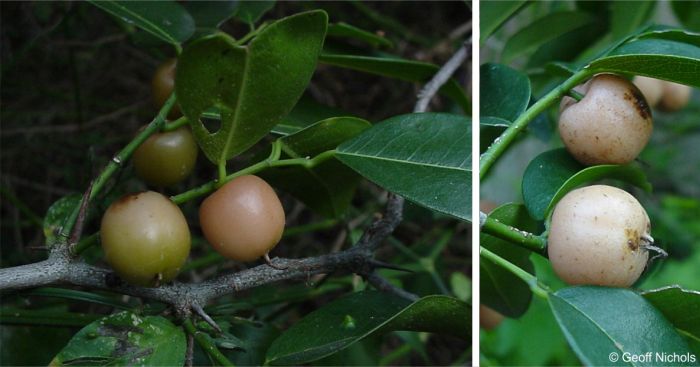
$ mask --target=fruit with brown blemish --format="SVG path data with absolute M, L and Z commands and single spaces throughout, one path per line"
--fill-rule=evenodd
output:
M 179 207 L 166 197 L 156 192 L 148 191 L 124 196 L 111 204 L 104 214 L 101 222 L 100 237 L 106 260 L 121 278 L 132 284 L 151 287 L 156 286 L 174 279 L 189 255 L 191 240 L 187 222 Z
M 629 80 L 610 74 L 600 74 L 583 84 L 573 89 L 584 96 L 579 102 L 569 96 L 562 99 L 558 125 L 560 136 L 568 151 L 580 162 L 587 165 L 608 164 L 624 164 L 630 162 L 636 158 L 648 142 L 653 128 L 651 111 L 642 93 Z
M 661 99 L 663 92 L 663 82 L 658 79 L 642 76 L 635 76 L 633 79 L 633 84 L 641 91 L 650 107 L 655 107 Z
M 133 155 L 133 161 L 136 174 L 148 184 L 157 187 L 168 187 L 180 182 L 190 175 L 194 168 L 198 153 L 198 148 L 192 133 L 188 127 L 181 127 L 176 130 L 168 132 L 155 133 L 140 145 Z
M 262 179 L 252 175 L 248 175 L 236 178 L 224 185 L 204 200 L 199 211 L 201 228 L 206 239 L 219 253 L 228 258 L 239 261 L 251 261 L 267 255 L 269 251 L 273 249 L 281 239 L 285 224 L 285 214 L 281 203 L 273 188 Z
M 594 185 L 574 190 L 565 195 L 556 205 L 552 215 L 548 241 L 548 256 L 556 274 L 567 283 L 573 285 L 593 285 L 619 287 L 629 287 L 637 280 L 645 268 L 649 255 L 646 246 L 653 243 L 650 233 L 650 220 L 645 210 L 633 196 L 623 190 L 611 186 L 601 185 Z

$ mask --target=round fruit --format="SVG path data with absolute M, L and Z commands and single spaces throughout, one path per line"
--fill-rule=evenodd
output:
M 637 88 L 641 91 L 650 107 L 655 107 L 661 99 L 663 92 L 663 81 L 653 78 L 642 76 L 636 76 L 633 78 L 633 82 Z
M 198 147 L 188 127 L 182 127 L 174 131 L 154 134 L 144 141 L 134 153 L 133 160 L 136 174 L 147 183 L 153 186 L 164 187 L 174 185 L 189 176 L 194 168 L 198 153 Z
M 630 194 L 620 189 L 604 185 L 595 185 L 570 191 L 556 206 L 552 216 L 548 241 L 548 253 L 552 266 L 559 277 L 571 285 L 583 284 L 604 286 L 627 287 L 633 284 L 643 272 L 649 256 L 643 245 L 650 239 L 650 221 L 648 215 L 638 201 Z
M 285 214 L 280 201 L 272 187 L 263 180 L 256 176 L 249 175 L 236 178 L 223 186 L 204 200 L 200 208 L 200 223 L 204 234 L 207 240 L 219 253 L 228 258 L 239 261 L 250 261 L 261 257 L 268 253 L 281 239 L 285 224 Z
M 504 320 L 504 316 L 498 312 L 482 304 L 479 309 L 479 318 L 481 327 L 487 330 L 491 330 L 495 328 Z
M 679 110 L 688 104 L 692 90 L 689 86 L 667 81 L 662 81 L 663 89 L 663 94 L 659 106 L 662 110 L 671 112 Z
M 587 165 L 604 164 L 625 164 L 635 159 L 649 140 L 652 130 L 652 120 L 651 111 L 640 91 L 630 82 L 620 77 L 609 74 L 600 74 L 573 90 L 585 95 L 579 102 L 570 97 L 564 97 L 560 106 L 559 131 L 561 138 L 569 152 L 580 162 Z
M 109 206 L 102 219 L 100 232 L 101 242 L 107 261 L 120 277 L 130 283 L 143 286 L 155 286 L 174 279 L 188 257 L 190 249 L 190 232 L 185 218 L 179 208 L 166 197 L 156 192 L 148 191 L 124 196 Z
M 154 75 L 151 83 L 153 99 L 154 103 L 157 108 L 161 108 L 173 92 L 175 84 L 175 76 L 177 60 L 173 58 L 165 61 L 165 62 L 158 66 Z M 172 108 L 168 115 L 171 120 L 181 116 L 181 112 L 178 105 L 176 103 Z

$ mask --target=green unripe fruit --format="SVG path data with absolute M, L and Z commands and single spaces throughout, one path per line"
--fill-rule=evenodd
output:
M 120 277 L 128 282 L 136 285 L 152 287 L 174 279 L 189 255 L 191 239 L 187 222 L 180 209 L 166 197 L 156 192 L 148 191 L 125 196 L 112 203 L 103 216 L 100 229 L 101 243 L 107 261 Z
M 134 153 L 133 158 L 134 167 L 137 175 L 150 185 L 158 187 L 165 187 L 173 185 L 187 178 L 194 169 L 198 153 L 198 147 L 188 127 L 182 127 L 174 131 L 154 134 L 144 141 Z

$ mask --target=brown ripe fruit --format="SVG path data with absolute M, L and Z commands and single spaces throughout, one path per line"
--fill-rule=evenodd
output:
M 204 200 L 200 208 L 200 222 L 204 235 L 209 243 L 221 254 L 228 258 L 239 261 L 251 261 L 263 256 L 276 246 L 282 236 L 285 224 L 285 214 L 280 201 L 272 187 L 259 177 L 250 175 L 235 178 L 226 184 Z
M 480 325 L 483 329 L 490 330 L 495 328 L 504 320 L 504 316 L 498 312 L 482 304 L 481 303 L 479 310 L 479 317 Z
M 661 99 L 663 92 L 663 81 L 653 78 L 642 76 L 636 76 L 633 78 L 633 82 L 637 88 L 641 91 L 650 107 L 654 107 L 658 104 Z
M 686 85 L 676 83 L 662 80 L 663 92 L 659 106 L 660 109 L 670 112 L 676 111 L 686 106 L 690 99 L 692 88 Z
M 552 216 L 548 241 L 548 256 L 554 270 L 560 278 L 570 285 L 593 285 L 617 287 L 629 287 L 637 280 L 645 268 L 649 254 L 644 245 L 650 238 L 650 220 L 645 210 L 633 196 L 621 189 L 604 185 L 594 185 L 574 190 L 565 195 L 556 205 Z
M 632 83 L 625 79 L 611 74 L 600 74 L 573 90 L 585 95 L 579 102 L 569 96 L 562 99 L 558 126 L 561 138 L 569 152 L 580 162 L 587 165 L 608 164 L 624 164 L 630 162 L 636 158 L 648 142 L 653 128 L 651 111 L 642 94 Z
M 175 84 L 175 76 L 177 61 L 175 58 L 169 59 L 159 65 L 155 72 L 151 83 L 153 100 L 156 107 L 160 109 L 171 95 L 174 90 Z M 172 108 L 167 117 L 174 120 L 182 115 L 177 102 Z
M 198 153 L 198 148 L 190 129 L 186 127 L 182 127 L 176 130 L 169 132 L 155 133 L 142 143 L 134 153 L 133 158 L 134 167 L 137 175 L 150 185 L 158 187 L 165 187 L 173 185 L 188 177 L 194 169 Z
M 120 277 L 130 283 L 143 286 L 155 286 L 174 279 L 189 255 L 190 247 L 190 234 L 187 222 L 180 209 L 166 197 L 156 192 L 149 191 L 124 196 L 111 204 L 103 216 L 100 231 L 101 243 L 107 261 Z

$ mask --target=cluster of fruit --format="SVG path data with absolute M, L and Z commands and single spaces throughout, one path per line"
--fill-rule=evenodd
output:
M 653 244 L 649 217 L 639 202 L 630 194 L 620 189 L 604 185 L 595 185 L 571 191 L 558 202 L 552 214 L 548 240 L 548 256 L 555 271 L 566 283 L 624 287 L 631 286 L 639 277 L 645 268 L 649 257 L 648 250 Z M 613 74 L 600 74 L 573 90 L 584 95 L 579 101 L 571 97 L 564 97 L 561 103 L 558 127 L 561 138 L 567 149 L 577 160 L 586 165 L 615 164 L 625 164 L 635 160 L 649 140 L 652 132 L 652 115 L 650 106 L 657 106 L 667 111 L 676 110 L 687 104 L 690 94 L 690 88 L 679 84 L 643 77 L 635 77 L 634 83 Z
M 104 214 L 101 223 L 101 243 L 107 261 L 120 277 L 132 284 L 153 287 L 174 279 L 189 256 L 191 241 L 189 226 L 180 208 L 164 195 L 153 191 L 127 194 L 111 204 Z M 203 234 L 213 248 L 227 258 L 239 261 L 250 261 L 266 255 L 281 239 L 285 224 L 285 215 L 281 202 L 272 187 L 259 177 L 249 175 L 235 178 L 221 187 L 202 202 L 199 212 L 199 220 Z M 147 139 L 134 153 L 133 162 L 137 175 L 150 185 L 158 187 L 171 186 L 183 180 L 192 173 L 199 149 L 188 127 L 183 127 L 171 132 L 156 133 Z M 160 66 L 153 79 L 153 93 L 156 104 L 160 107 L 173 91 L 174 83 L 175 61 L 171 60 Z M 168 118 L 179 117 L 180 111 L 174 108 Z

